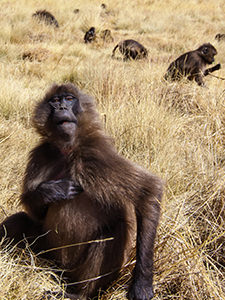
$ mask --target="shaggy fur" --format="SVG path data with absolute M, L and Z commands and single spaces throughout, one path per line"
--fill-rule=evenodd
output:
M 48 233 L 34 243 L 39 251 L 59 247 L 59 249 L 47 253 L 47 257 L 56 261 L 60 267 L 66 270 L 65 274 L 72 287 L 71 299 L 85 298 L 96 296 L 99 289 L 105 289 L 117 278 L 122 267 L 129 257 L 132 249 L 136 244 L 136 265 L 133 272 L 133 276 L 128 295 L 129 299 L 139 299 L 144 300 L 153 298 L 152 277 L 154 241 L 160 212 L 160 202 L 162 195 L 162 183 L 159 178 L 119 155 L 113 146 L 112 140 L 104 132 L 92 98 L 84 94 L 71 84 L 55 85 L 49 90 L 44 98 L 36 107 L 34 117 L 34 125 L 42 138 L 40 144 L 31 151 L 25 176 L 21 201 L 27 212 L 14 215 L 2 224 L 10 233 L 10 238 L 16 237 L 17 241 L 22 234 L 12 233 L 12 225 L 17 228 L 21 228 L 23 235 L 31 235 L 35 237 L 41 233 Z M 79 100 L 81 108 L 77 116 L 77 127 L 73 141 L 64 147 L 61 138 L 54 140 L 54 134 L 48 131 L 51 112 L 48 101 L 54 94 L 71 93 Z M 83 190 L 71 200 L 67 199 L 41 206 L 38 191 L 39 184 L 65 178 L 80 184 Z M 32 223 L 33 233 L 29 225 L 29 232 L 26 232 L 26 222 Z M 105 275 L 97 280 L 85 281 L 101 275 Z M 106 239 L 106 241 L 86 243 L 84 242 Z M 86 244 L 73 246 L 82 242 Z M 74 282 L 82 282 L 79 284 L 71 284 Z
M 208 43 L 202 45 L 196 50 L 185 53 L 177 58 L 177 59 L 170 64 L 164 77 L 167 80 L 179 80 L 183 77 L 186 76 L 188 80 L 195 80 L 199 86 L 203 86 L 204 84 L 203 77 L 216 70 L 220 69 L 220 63 L 215 67 L 206 69 L 207 64 L 212 64 L 214 61 L 214 56 L 218 53 L 214 46 Z
M 124 60 L 131 59 L 139 59 L 144 58 L 148 56 L 148 52 L 146 48 L 143 45 L 136 41 L 131 39 L 132 40 L 125 40 L 118 43 L 114 48 L 112 54 L 112 58 L 113 56 L 114 58 L 116 49 L 119 48 L 119 51 L 123 54 L 124 58 Z

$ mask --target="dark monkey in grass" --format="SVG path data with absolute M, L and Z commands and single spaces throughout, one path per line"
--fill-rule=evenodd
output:
M 93 42 L 96 38 L 96 31 L 95 27 L 92 27 L 85 33 L 84 38 L 85 43 L 89 43 Z
M 43 21 L 46 23 L 44 24 L 50 25 L 54 25 L 57 29 L 59 26 L 58 21 L 56 19 L 51 13 L 45 10 L 39 10 L 35 12 L 32 16 L 34 18 L 38 19 L 39 21 Z
M 79 90 L 72 84 L 52 85 L 42 101 L 37 104 L 34 115 L 34 125 L 42 138 L 40 144 L 31 151 L 25 175 L 21 200 L 26 212 L 19 212 L 6 219 L 0 226 L 0 236 L 18 243 L 23 248 L 25 236 L 33 250 L 37 252 L 59 247 L 59 249 L 49 251 L 45 254 L 47 258 L 54 260 L 63 269 L 69 287 L 67 296 L 73 299 L 85 299 L 98 295 L 98 291 L 106 289 L 119 276 L 119 272 L 128 259 L 132 249 L 136 245 L 136 263 L 127 297 L 131 300 L 147 300 L 153 298 L 152 278 L 154 241 L 160 213 L 160 202 L 162 195 L 162 183 L 159 178 L 119 155 L 115 149 L 111 140 L 104 132 L 93 99 Z M 98 280 L 85 280 L 98 277 L 102 275 Z M 84 243 L 95 240 L 102 240 L 99 242 Z M 72 282 L 82 282 L 73 286 Z M 73 245 L 84 242 L 82 245 Z
M 173 80 L 171 81 L 179 80 L 183 77 L 187 77 L 188 80 L 195 80 L 199 86 L 204 86 L 203 77 L 221 68 L 220 63 L 210 68 L 206 69 L 206 66 L 214 62 L 214 56 L 218 53 L 215 47 L 209 43 L 205 43 L 195 50 L 187 52 L 183 54 L 170 64 L 164 77 L 167 80 Z
M 131 39 L 127 40 L 124 40 L 118 43 L 114 48 L 112 52 L 112 57 L 116 56 L 115 55 L 116 49 L 119 48 L 119 51 L 123 54 L 124 58 L 124 60 L 132 59 L 137 60 L 135 59 L 140 59 L 144 58 L 148 56 L 148 52 L 146 48 L 143 45 L 136 41 Z

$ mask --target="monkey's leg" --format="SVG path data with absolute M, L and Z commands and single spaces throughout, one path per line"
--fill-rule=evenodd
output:
M 194 78 L 196 82 L 199 86 L 204 86 L 205 84 L 203 80 L 203 76 L 201 74 L 197 74 Z
M 128 236 L 127 229 L 127 224 L 123 221 L 117 219 L 111 224 L 109 223 L 106 227 L 100 229 L 99 235 L 93 237 L 93 240 L 105 240 L 107 241 L 90 244 L 80 255 L 82 264 L 76 267 L 74 271 L 64 273 L 66 276 L 71 279 L 67 286 L 67 291 L 72 294 L 74 293 L 83 297 L 91 298 L 97 296 L 99 292 L 109 287 L 112 282 L 117 279 L 120 271 L 123 265 Z M 74 280 L 74 278 L 79 278 L 79 280 Z M 82 260 L 86 254 L 85 260 Z
M 102 260 L 100 270 L 100 274 L 101 278 L 97 280 L 95 284 L 97 289 L 102 288 L 107 288 L 113 281 L 117 279 L 124 263 L 126 258 L 126 254 L 131 252 L 127 248 L 132 246 L 129 239 L 128 226 L 125 220 L 121 219 L 117 219 L 114 224 L 109 224 L 109 226 L 106 230 L 105 234 L 102 238 L 112 238 L 112 240 L 106 241 L 104 247 L 102 254 Z
M 24 212 L 19 212 L 5 219 L 0 225 L 0 241 L 2 240 L 4 246 L 8 243 L 12 245 L 16 245 L 21 248 L 25 248 L 27 244 L 31 244 L 31 248 L 34 252 L 38 251 L 43 250 L 45 242 L 44 243 L 45 238 L 42 231 L 41 225 L 33 220 Z

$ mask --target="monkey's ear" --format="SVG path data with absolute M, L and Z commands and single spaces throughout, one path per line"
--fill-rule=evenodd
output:
M 203 54 L 207 54 L 208 52 L 208 47 L 206 45 L 204 48 L 203 46 L 202 52 Z

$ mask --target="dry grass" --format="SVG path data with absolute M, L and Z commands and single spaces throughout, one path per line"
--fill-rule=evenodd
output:
M 38 139 L 31 126 L 30 119 L 34 103 L 41 97 L 52 82 L 73 82 L 88 93 L 95 97 L 105 124 L 106 131 L 115 138 L 116 147 L 121 154 L 155 172 L 165 180 L 166 186 L 162 207 L 162 213 L 156 242 L 155 259 L 155 299 L 216 299 L 225 299 L 225 221 L 225 179 L 224 128 L 225 124 L 224 81 L 211 77 L 206 78 L 207 88 L 201 88 L 192 82 L 166 83 L 162 79 L 169 62 L 185 51 L 191 50 L 205 42 L 210 42 L 218 49 L 217 62 L 225 63 L 224 52 L 225 42 L 218 42 L 213 39 L 217 33 L 224 33 L 224 17 L 225 5 L 224 0 L 210 1 L 204 0 L 106 1 L 107 10 L 103 11 L 100 7 L 101 1 L 66 1 L 2 0 L 0 16 L 0 80 L 1 84 L 0 107 L 0 186 L 0 221 L 21 209 L 19 202 L 20 190 L 28 153 Z M 38 299 L 44 290 L 60 290 L 60 279 L 53 276 L 46 264 L 33 256 L 28 249 L 20 254 L 14 249 L 3 249 L 0 258 L 0 299 Z M 125 62 L 111 59 L 111 52 L 115 44 L 125 38 L 138 39 L 149 51 L 149 58 L 143 61 Z M 103 43 L 100 38 L 93 44 L 87 45 L 83 43 L 84 31 L 95 25 L 98 33 L 107 28 L 112 31 L 114 42 Z M 125 299 L 125 287 L 130 275 L 130 270 L 126 269 L 119 280 L 106 294 L 107 299 Z M 57 30 L 33 20 L 30 16 L 38 9 L 47 9 L 55 16 L 60 26 Z M 35 53 L 34 59 L 22 59 L 22 54 L 28 52 Z M 215 74 L 225 77 L 223 68 Z M 75 8 L 80 8 L 79 14 L 72 13 Z

